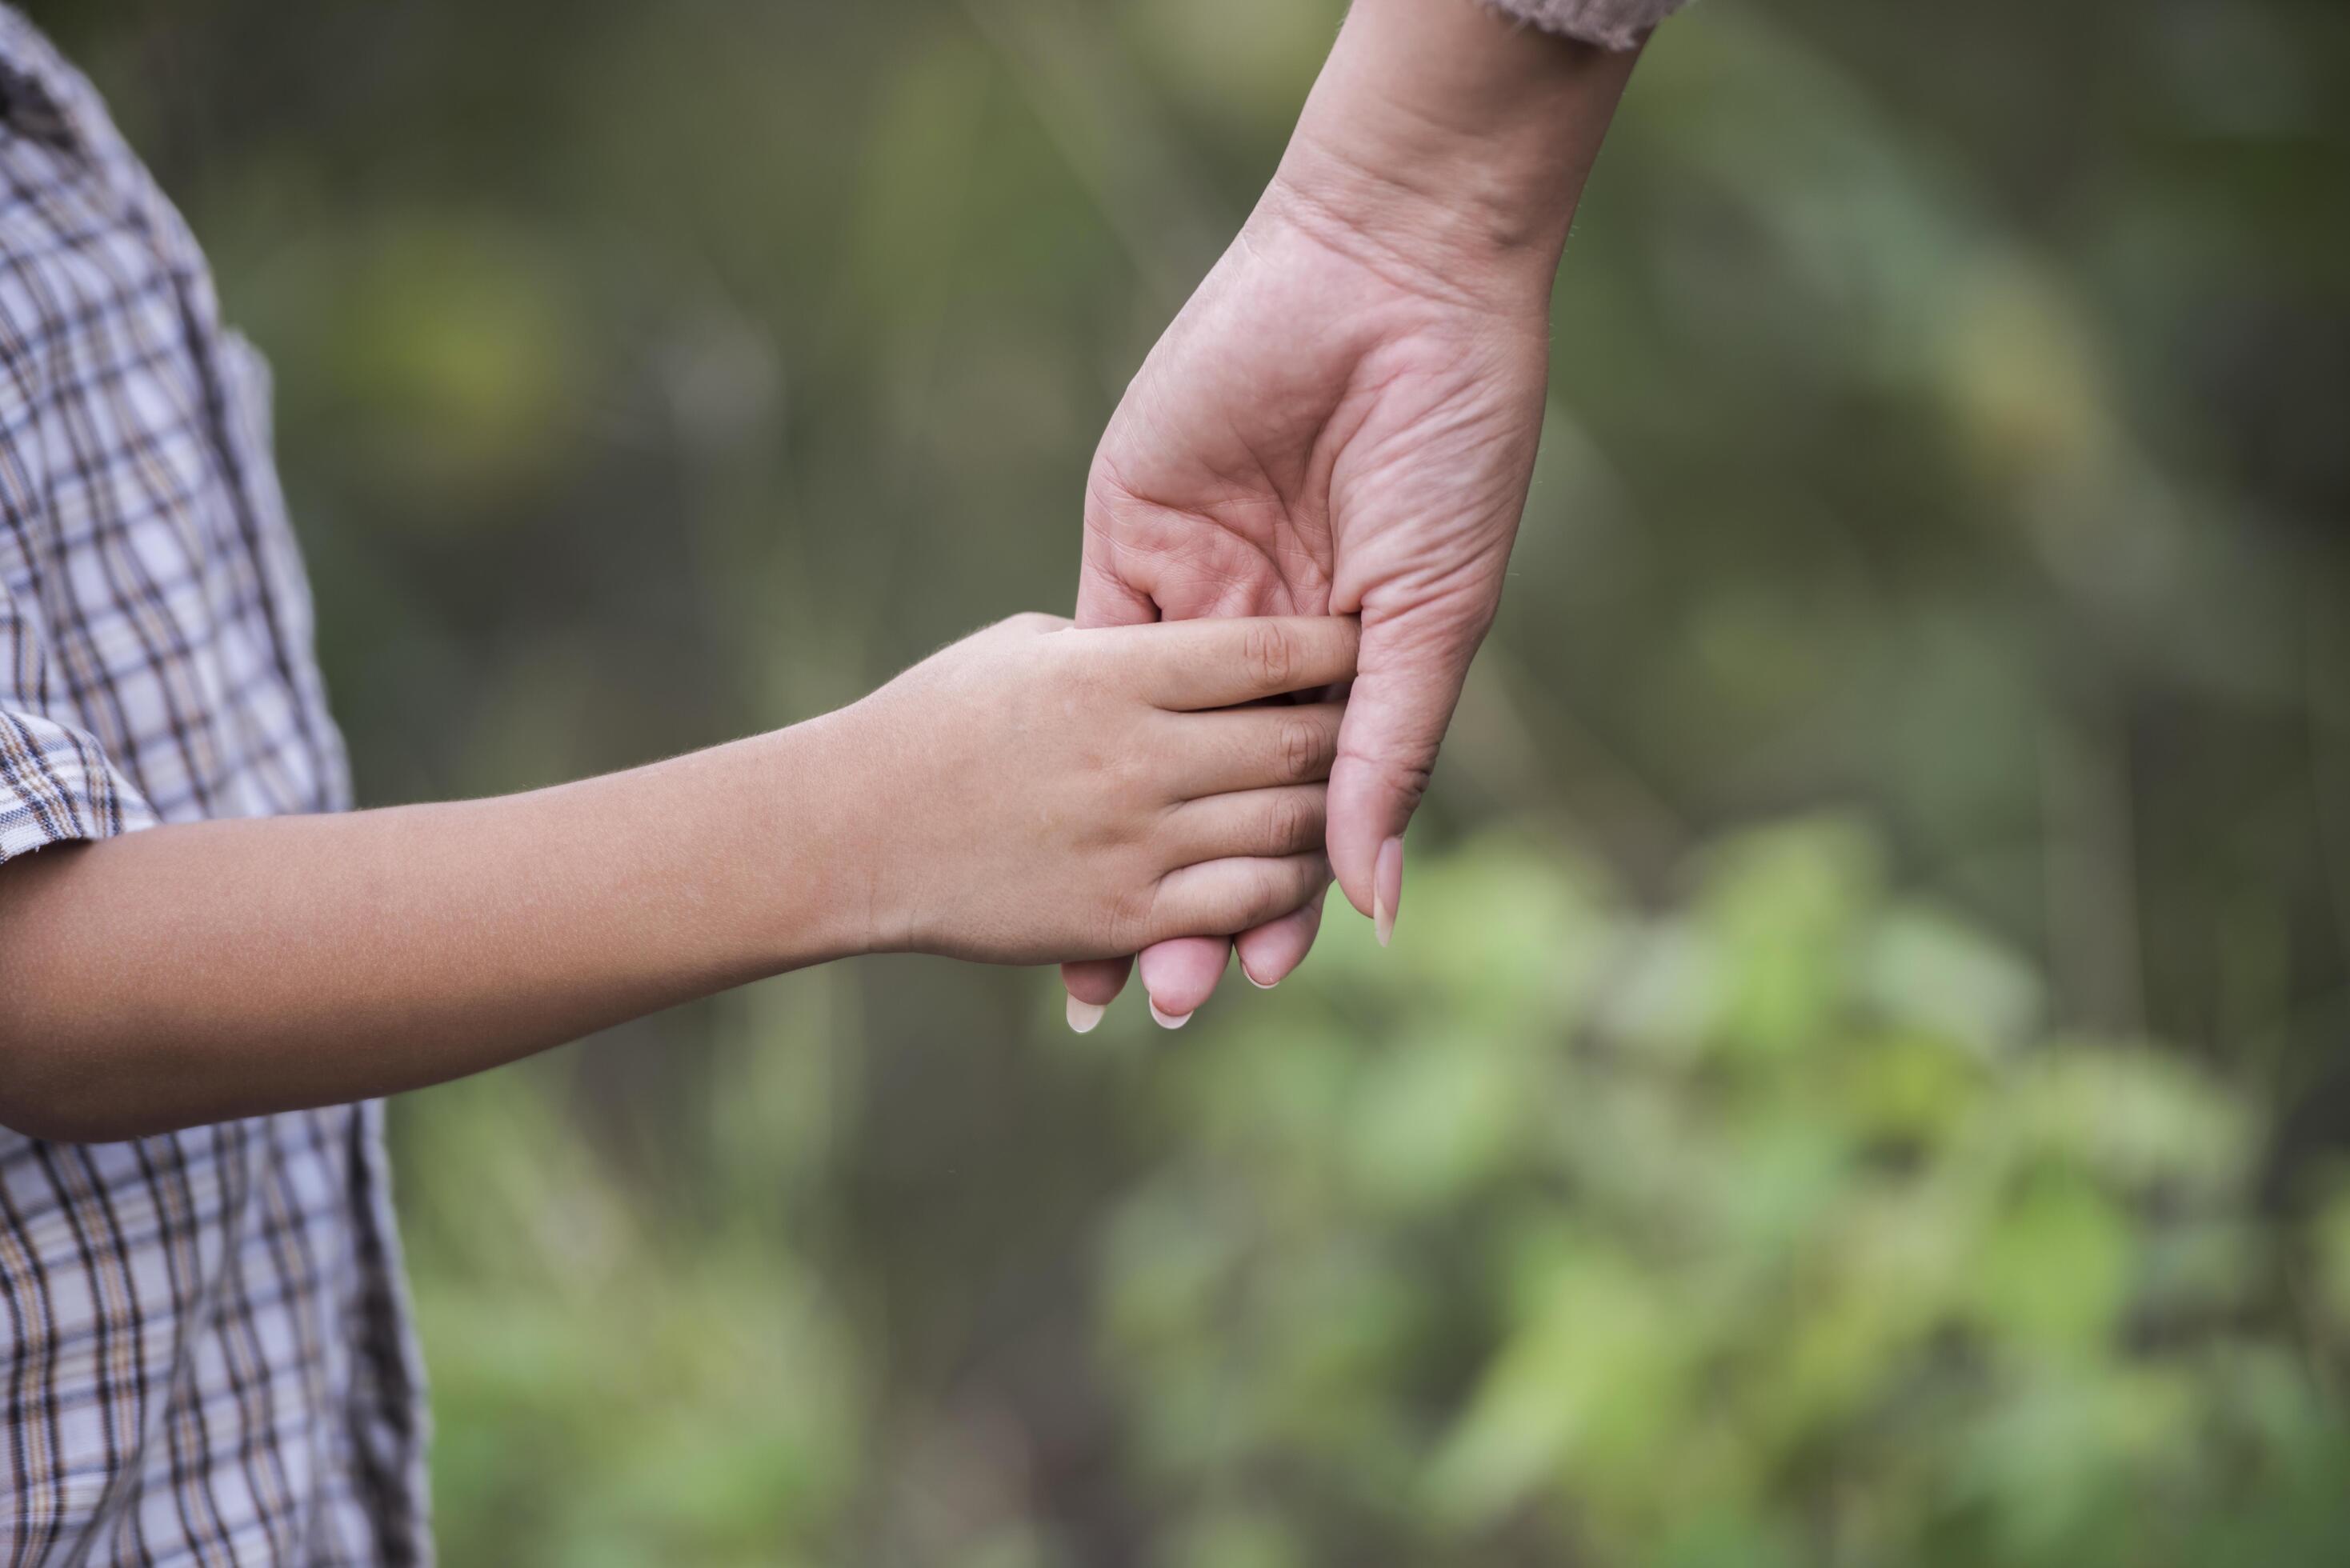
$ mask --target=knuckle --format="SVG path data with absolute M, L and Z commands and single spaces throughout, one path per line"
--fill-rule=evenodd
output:
M 1407 755 L 1385 754 L 1341 747 L 1340 757 L 1369 769 L 1375 777 L 1395 793 L 1409 807 L 1416 809 L 1430 786 L 1437 760 L 1436 748 L 1431 746 L 1423 752 L 1416 749 Z
M 1261 923 L 1283 911 L 1285 906 L 1285 882 L 1280 871 L 1272 866 L 1256 866 L 1247 874 L 1243 919 L 1249 926 Z
M 1116 953 L 1134 953 L 1147 945 L 1156 919 L 1159 889 L 1156 880 L 1129 885 L 1113 897 L 1106 914 L 1107 946 Z
M 1120 750 L 1108 759 L 1105 774 L 1114 805 L 1128 822 L 1128 837 L 1139 838 L 1159 826 L 1149 808 L 1161 803 L 1159 769 L 1149 760 L 1129 750 Z
M 1116 748 L 1124 805 L 1134 812 L 1154 812 L 1162 819 L 1183 802 L 1178 782 L 1187 760 L 1184 745 L 1163 726 L 1144 724 Z M 1164 826 L 1163 821 L 1154 821 L 1153 826 Z
M 1093 784 L 1106 792 L 1109 800 L 1120 806 L 1129 806 L 1147 766 L 1145 757 L 1137 754 L 1136 746 L 1117 744 L 1109 735 L 1096 733 L 1087 737 L 1084 754 L 1087 773 Z
M 1278 625 L 1266 624 L 1252 627 L 1245 641 L 1245 657 L 1250 673 L 1267 691 L 1285 690 L 1298 661 L 1293 638 Z
M 1271 802 L 1267 809 L 1268 822 L 1267 844 L 1277 850 L 1286 851 L 1303 841 L 1311 826 L 1304 799 L 1293 794 L 1284 794 Z
M 1408 765 L 1397 771 L 1396 781 L 1399 792 L 1408 806 L 1416 810 L 1427 793 L 1432 782 L 1434 764 L 1432 758 L 1425 763 Z
M 1300 719 L 1288 719 L 1281 726 L 1280 743 L 1282 764 L 1284 774 L 1292 783 L 1305 783 L 1316 777 L 1321 768 L 1325 751 L 1323 729 L 1315 722 Z
M 1130 755 L 1113 748 L 1092 746 L 1080 753 L 1079 768 L 1086 788 L 1096 793 L 1097 799 L 1107 806 L 1107 820 L 1120 828 L 1130 827 L 1135 815 L 1137 768 Z

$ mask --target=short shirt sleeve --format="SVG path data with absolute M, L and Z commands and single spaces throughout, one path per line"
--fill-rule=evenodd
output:
M 56 571 L 56 552 L 43 546 L 48 535 L 36 398 L 20 369 L 21 327 L 0 311 L 0 863 L 56 843 L 102 838 L 153 825 L 157 819 L 148 802 L 88 728 L 63 674 L 38 601 L 43 573 Z
M 1610 49 L 1629 49 L 1667 16 L 1680 8 L 1685 0 L 1489 0 L 1498 10 L 1537 27 Z
M 98 839 L 151 826 L 156 819 L 148 804 L 86 729 L 45 707 L 36 682 L 46 658 L 37 628 L 5 586 L 0 586 L 0 863 L 58 842 Z

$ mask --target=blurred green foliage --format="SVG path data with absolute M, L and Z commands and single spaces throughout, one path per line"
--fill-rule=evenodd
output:
M 2350 12 L 2323 0 L 2116 0 L 1898 8 L 1846 0 L 1708 0 L 1657 36 L 1609 141 L 1562 274 L 1544 449 L 1508 597 L 1419 826 L 1395 949 L 1337 909 L 1308 969 L 1268 998 L 1234 984 L 1180 1036 L 1149 1032 L 1131 998 L 1100 1034 L 1066 1037 L 1046 980 L 895 960 L 786 978 L 395 1108 L 401 1194 L 435 1390 L 442 1549 L 451 1564 L 957 1564 L 2301 1563 L 2344 1557 L 2342 1360 L 2350 1326 L 2350 1213 L 2338 1171 L 2350 1100 Z M 276 361 L 279 452 L 320 600 L 321 653 L 369 803 L 522 788 L 810 716 L 985 618 L 1068 601 L 1085 462 L 1125 379 L 1262 186 L 1337 17 L 1337 0 L 683 0 L 683 4 L 79 0 L 42 8 L 211 249 L 229 312 Z
M 1388 954 L 1346 926 L 1312 972 L 1201 1048 L 1145 1053 L 1139 1086 L 1168 1137 L 1165 1158 L 1119 1204 L 1105 1244 L 1105 1343 L 1140 1464 L 1170 1507 L 1176 1563 L 1420 1563 L 2131 1564 L 2335 1561 L 2350 1545 L 2350 1435 L 2317 1370 L 2350 1345 L 2349 1303 L 2324 1294 L 2350 1190 L 2303 1231 L 2264 1223 L 2250 1189 L 2262 1119 L 2241 1095 L 2152 1046 L 2043 1036 L 2029 970 L 1948 916 L 1886 896 L 1867 840 L 1835 824 L 1795 824 L 1724 842 L 1682 908 L 1641 916 L 1591 875 L 1558 874 L 1558 851 L 1497 836 L 1430 869 L 1413 890 L 1423 939 Z

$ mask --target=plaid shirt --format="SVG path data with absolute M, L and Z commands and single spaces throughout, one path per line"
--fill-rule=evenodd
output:
M 222 324 L 200 249 L 79 77 L 19 14 L 0 5 L 0 861 L 49 846 L 204 817 L 338 810 L 348 804 L 345 763 L 314 665 L 307 587 L 272 469 L 265 368 Z M 380 1143 L 380 1105 L 255 1118 L 120 1144 L 71 1147 L 0 1133 L 0 1568 L 34 1564 L 408 1564 L 425 1561 L 421 1384 L 407 1320 Z

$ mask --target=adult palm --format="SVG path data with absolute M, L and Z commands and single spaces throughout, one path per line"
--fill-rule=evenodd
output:
M 1277 183 L 1148 358 L 1107 429 L 1088 479 L 1077 621 L 1084 626 L 1215 616 L 1360 614 L 1361 656 L 1330 782 L 1328 851 L 1336 878 L 1357 909 L 1391 919 L 1400 884 L 1400 836 L 1427 784 L 1467 670 L 1496 609 L 1537 443 L 1547 369 L 1548 270 L 1441 275 Z M 1161 1016 L 1178 1021 L 1207 999 L 1224 966 L 1229 944 L 1222 938 L 1166 942 L 1142 956 L 1144 981 Z M 1238 939 L 1243 970 L 1259 984 L 1272 984 L 1301 961 L 1318 927 L 1318 904 Z M 1125 964 L 1071 964 L 1064 972 L 1074 997 L 1106 1003 L 1124 983 Z

